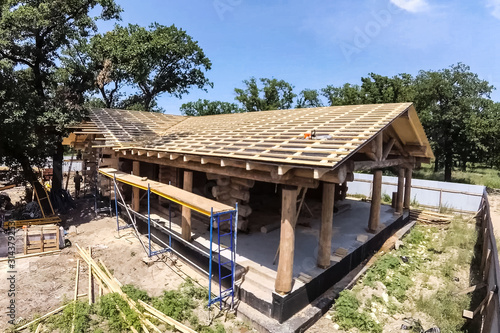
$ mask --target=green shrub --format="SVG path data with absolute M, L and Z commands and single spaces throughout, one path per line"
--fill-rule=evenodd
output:
M 339 325 L 341 329 L 348 330 L 352 328 L 356 328 L 363 332 L 367 332 L 382 333 L 382 325 L 376 322 L 365 312 L 359 310 L 360 304 L 354 293 L 350 290 L 345 290 L 340 293 L 338 298 L 335 303 L 334 308 L 335 312 L 334 317 L 334 321 Z
M 149 302 L 150 301 L 150 297 L 148 295 L 146 291 L 140 289 L 130 284 L 128 284 L 121 287 L 122 291 L 127 294 L 130 298 L 137 302 L 139 299 L 145 302 Z

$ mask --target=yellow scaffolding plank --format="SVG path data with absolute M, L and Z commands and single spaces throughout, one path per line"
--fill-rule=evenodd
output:
M 115 176 L 117 181 L 139 188 L 143 190 L 147 190 L 149 184 L 151 192 L 171 201 L 178 203 L 207 216 L 211 216 L 211 208 L 214 214 L 226 212 L 234 210 L 233 207 L 221 203 L 198 195 L 176 187 L 144 178 L 118 171 L 112 168 L 103 168 L 98 171 L 103 175 L 113 179 Z

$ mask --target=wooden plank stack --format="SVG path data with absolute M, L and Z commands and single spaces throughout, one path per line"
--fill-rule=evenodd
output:
M 255 181 L 253 180 L 233 177 L 229 177 L 213 174 L 207 174 L 207 179 L 212 180 L 216 180 L 217 185 L 212 188 L 212 195 L 220 202 L 235 207 L 235 203 L 238 202 L 238 229 L 244 231 L 248 231 L 248 218 L 252 211 L 251 207 L 249 206 L 250 194 L 250 188 L 254 187 Z
M 100 259 L 98 265 L 89 252 L 82 248 L 77 244 L 75 244 L 80 255 L 89 267 L 89 272 L 99 286 L 99 289 L 102 290 L 102 294 L 111 293 L 117 293 L 129 306 L 138 315 L 143 332 L 162 332 L 159 328 L 150 321 L 147 317 L 152 317 L 164 323 L 172 326 L 177 330 L 183 333 L 196 333 L 195 331 L 181 323 L 174 320 L 148 304 L 140 302 L 140 305 L 146 310 L 142 313 L 139 309 L 138 303 L 133 300 L 125 293 L 121 290 L 121 284 L 110 272 Z M 131 325 L 129 329 L 133 332 L 137 332 Z M 92 297 L 90 290 L 89 289 L 89 301 Z M 123 313 L 123 308 L 118 310 Z
M 443 214 L 431 211 L 425 210 L 410 210 L 410 218 L 420 223 L 426 224 L 445 225 L 450 223 L 454 215 Z

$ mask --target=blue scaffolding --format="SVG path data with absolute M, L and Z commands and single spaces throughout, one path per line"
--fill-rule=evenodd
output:
M 188 246 L 192 246 L 186 241 L 173 234 L 171 226 L 171 206 L 173 201 L 210 217 L 210 240 L 209 263 L 209 288 L 208 307 L 218 302 L 221 310 L 224 302 L 232 308 L 234 307 L 235 285 L 236 249 L 237 241 L 238 205 L 234 208 L 191 193 L 188 199 L 184 201 L 179 200 L 180 191 L 186 192 L 178 188 L 153 181 L 143 180 L 112 169 L 105 169 L 98 171 L 108 177 L 113 179 L 115 194 L 115 211 L 117 219 L 117 231 L 132 227 L 134 228 L 138 238 L 149 257 L 172 251 L 197 267 L 197 266 L 172 248 L 172 237 L 175 236 L 177 240 L 186 242 Z M 152 236 L 159 240 L 156 236 L 151 234 L 151 225 L 158 227 L 158 223 L 151 219 L 151 196 L 152 192 L 169 201 L 169 228 L 159 227 L 168 233 L 169 241 L 168 245 L 161 241 L 165 248 L 153 251 L 151 241 Z M 117 185 L 117 173 L 120 177 L 121 182 L 147 191 L 148 209 L 147 217 L 131 210 L 126 203 Z M 135 216 L 143 220 L 147 219 L 148 229 L 148 247 L 143 243 L 136 224 Z M 124 226 L 119 226 L 118 205 L 125 209 L 132 224 Z M 218 282 L 218 294 L 212 295 L 212 282 Z M 214 260 L 217 264 L 216 271 L 214 274 Z M 119 195 L 121 203 L 117 203 Z M 198 201 L 204 201 L 202 206 Z M 214 206 L 218 209 L 214 213 Z M 147 185 L 142 181 L 148 181 Z M 230 255 L 224 256 L 225 252 Z M 154 187 L 150 188 L 152 183 Z
M 234 304 L 235 287 L 234 289 L 235 277 L 236 249 L 238 214 L 238 205 L 236 202 L 236 209 L 228 212 L 222 212 L 214 214 L 212 208 L 210 219 L 210 250 L 209 273 L 209 299 L 208 304 L 209 308 L 213 304 L 219 302 L 220 309 L 222 309 L 222 305 L 225 299 L 231 297 L 230 307 L 233 308 Z M 218 283 L 219 291 L 218 296 L 212 298 L 211 286 L 212 288 L 213 270 L 214 253 L 215 251 L 217 257 L 218 275 Z M 223 242 L 225 238 L 229 238 L 229 246 L 221 248 L 221 239 Z M 214 244 L 214 222 L 217 224 L 217 243 Z M 227 284 L 224 280 L 231 279 L 229 288 L 223 289 L 223 282 Z M 229 258 L 220 255 L 225 251 L 229 251 Z M 223 276 L 223 269 L 228 269 L 230 273 Z M 229 231 L 222 231 L 226 224 L 229 226 Z M 215 244 L 216 250 L 213 249 Z

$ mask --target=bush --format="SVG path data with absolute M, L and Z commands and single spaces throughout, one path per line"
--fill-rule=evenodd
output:
M 354 293 L 350 290 L 344 290 L 339 295 L 339 297 L 336 301 L 334 307 L 335 311 L 334 320 L 342 329 L 347 330 L 353 328 L 357 328 L 362 332 L 367 332 L 382 333 L 382 325 L 376 322 L 365 312 L 359 310 L 360 304 Z

